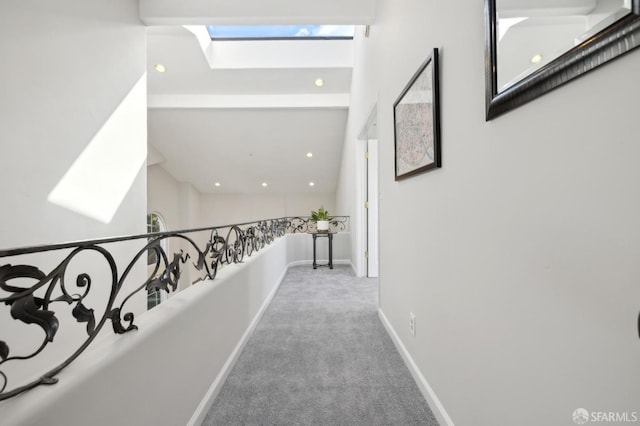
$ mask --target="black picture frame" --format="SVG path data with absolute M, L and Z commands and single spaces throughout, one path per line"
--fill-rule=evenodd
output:
M 486 122 L 533 100 L 554 89 L 640 46 L 640 0 L 632 0 L 631 13 L 621 18 L 606 28 L 585 40 L 559 57 L 498 93 L 497 72 L 497 45 L 496 0 L 485 0 L 485 34 Z
M 397 181 L 441 167 L 440 105 L 439 100 L 439 68 L 438 49 L 434 48 L 427 58 L 420 66 L 393 104 L 394 130 L 395 180 Z

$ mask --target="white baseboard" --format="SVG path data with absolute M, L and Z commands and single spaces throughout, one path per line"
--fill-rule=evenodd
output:
M 313 264 L 311 260 L 302 260 L 300 261 L 296 261 L 289 263 L 288 267 L 297 266 Z
M 301 261 L 296 261 L 289 263 L 288 267 L 304 265 L 312 265 L 314 261 L 310 260 L 299 260 Z M 334 265 L 350 265 L 353 269 L 353 265 L 349 259 L 334 259 L 333 262 Z M 324 264 L 328 263 L 328 259 L 317 259 L 317 263 L 320 264 Z
M 200 426 L 204 420 L 207 414 L 241 353 L 263 315 L 279 288 L 287 272 L 290 265 L 288 265 L 279 278 L 273 290 L 271 291 L 237 344 L 214 381 L 206 393 L 187 424 L 187 426 Z
M 434 391 L 425 378 L 388 320 L 381 309 L 378 309 L 378 314 L 380 319 L 401 355 L 404 361 L 411 373 L 425 399 L 432 410 L 437 420 L 441 426 L 455 426 L 452 420 L 437 397 Z

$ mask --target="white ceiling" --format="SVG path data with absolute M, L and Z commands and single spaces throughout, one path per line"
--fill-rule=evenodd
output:
M 139 0 L 140 15 L 143 22 L 148 25 L 205 25 L 209 24 L 224 25 L 329 25 L 373 24 L 375 9 L 375 0 L 333 0 L 311 1 L 289 0 L 234 0 Z
M 345 45 L 335 51 L 343 57 L 337 60 L 328 56 L 326 61 L 318 61 L 318 55 L 331 55 L 331 51 L 313 55 L 314 61 L 301 60 L 299 65 L 267 66 L 212 68 L 206 47 L 193 33 L 180 26 L 148 26 L 148 83 L 149 105 L 148 124 L 150 151 L 156 151 L 155 160 L 180 182 L 189 182 L 202 193 L 265 193 L 335 192 L 347 119 L 352 69 L 352 41 L 347 41 L 349 61 L 344 61 Z M 361 23 L 363 18 L 342 15 L 332 21 L 349 20 L 353 23 Z M 167 73 L 159 73 L 152 68 L 158 63 L 166 65 Z M 325 85 L 319 89 L 313 83 L 319 76 L 325 80 Z M 287 21 L 286 16 L 277 23 L 304 24 L 309 22 Z M 305 43 L 318 43 L 303 40 L 294 42 L 297 48 Z M 307 152 L 313 152 L 313 158 L 305 157 Z M 221 187 L 215 187 L 214 182 L 221 182 Z M 266 189 L 261 186 L 262 182 L 268 182 Z M 234 18 L 234 24 L 240 23 L 240 19 Z M 364 5 L 371 1 L 358 1 Z
M 153 109 L 149 111 L 149 139 L 166 160 L 161 165 L 179 181 L 190 182 L 201 192 L 261 193 L 265 192 L 334 192 L 339 168 L 347 113 L 345 109 Z M 313 152 L 313 158 L 306 158 L 307 152 Z M 262 181 L 268 183 L 267 189 L 261 186 Z M 308 186 L 309 181 L 317 184 L 312 188 Z M 221 182 L 219 189 L 214 186 L 215 182 Z

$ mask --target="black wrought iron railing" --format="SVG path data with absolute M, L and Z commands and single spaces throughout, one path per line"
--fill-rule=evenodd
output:
M 317 230 L 316 223 L 312 221 L 310 216 L 299 216 L 295 217 L 287 217 L 287 232 L 294 233 L 299 233 L 316 232 Z M 349 221 L 349 216 L 334 216 L 329 222 L 331 232 L 341 232 L 348 231 Z
M 134 296 L 142 292 L 161 291 L 172 292 L 176 290 L 184 266 L 190 262 L 198 275 L 194 283 L 215 278 L 219 268 L 227 264 L 239 263 L 286 233 L 315 232 L 316 228 L 307 216 L 271 219 L 232 225 L 108 238 L 12 249 L 0 250 L 0 302 L 7 306 L 10 315 L 0 315 L 0 322 L 12 319 L 13 336 L 18 335 L 15 325 L 31 328 L 35 325 L 43 332 L 41 339 L 25 350 L 25 342 L 11 342 L 3 335 L 7 327 L 0 328 L 0 402 L 40 385 L 51 385 L 58 381 L 56 375 L 76 359 L 95 339 L 107 322 L 111 323 L 114 333 L 121 334 L 137 329 L 134 313 L 126 306 Z M 73 352 L 52 368 L 47 367 L 35 377 L 22 374 L 29 379 L 13 380 L 6 367 L 10 364 L 31 360 L 46 354 L 46 350 L 59 332 L 61 320 L 60 310 L 70 309 L 71 321 L 83 326 L 83 334 Z M 133 256 L 123 261 L 112 255 L 114 244 L 137 243 Z M 148 258 L 156 261 L 147 267 L 148 275 L 142 282 L 132 284 L 128 281 L 134 268 L 147 264 Z M 87 252 L 103 264 L 100 274 L 83 271 Z M 338 232 L 348 230 L 348 216 L 338 216 L 331 220 L 331 231 Z M 104 285 L 108 287 L 107 301 L 96 301 L 91 288 L 101 287 L 106 295 Z M 163 241 L 178 240 L 183 247 L 175 251 L 166 249 Z M 204 233 L 208 236 L 204 244 L 196 242 L 205 239 L 193 237 Z M 54 267 L 35 266 L 38 261 Z

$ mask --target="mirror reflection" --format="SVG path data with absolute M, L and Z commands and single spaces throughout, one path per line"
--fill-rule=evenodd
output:
M 498 93 L 511 86 L 536 70 L 542 67 L 631 12 L 631 0 L 496 0 L 497 84 Z

